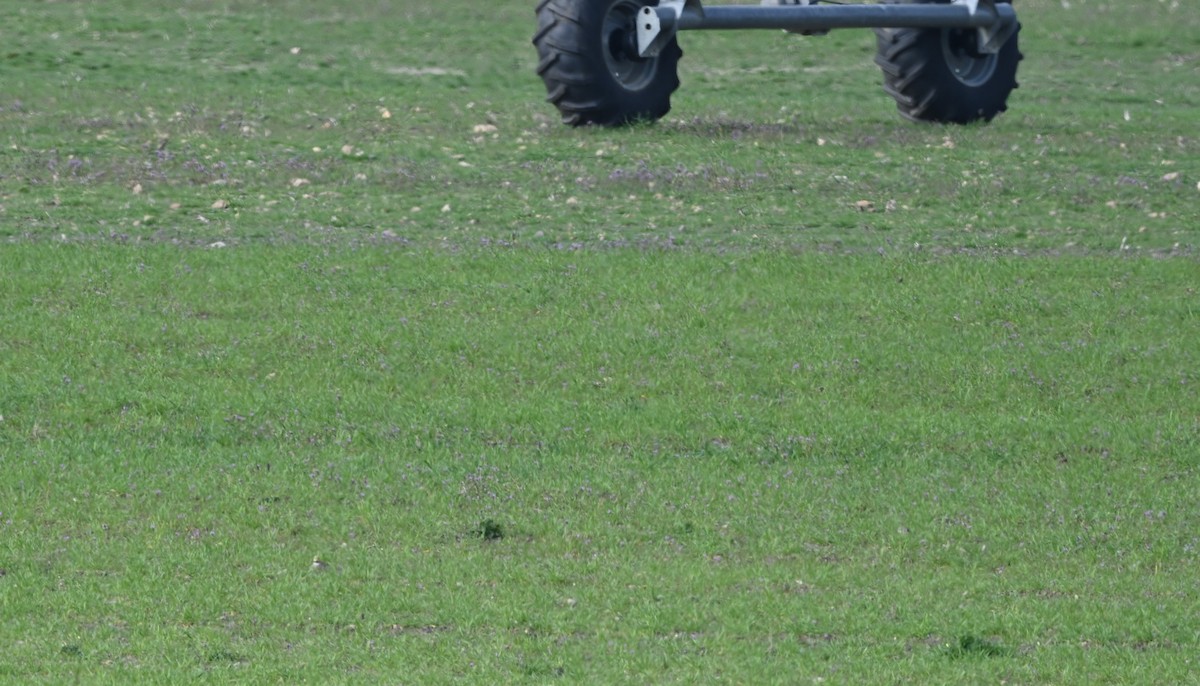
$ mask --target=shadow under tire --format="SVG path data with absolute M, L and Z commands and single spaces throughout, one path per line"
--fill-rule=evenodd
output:
M 636 26 L 637 13 L 645 6 L 655 4 L 647 0 L 541 0 L 537 7 L 538 28 L 532 40 L 539 57 L 537 72 L 545 83 L 548 101 L 558 107 L 564 123 L 573 126 L 589 125 L 618 126 L 638 121 L 653 121 L 665 116 L 670 109 L 670 97 L 679 86 L 677 65 L 682 53 L 674 37 L 656 57 L 642 58 L 637 53 Z
M 1017 87 L 1016 74 L 1018 65 L 1023 57 L 1018 48 L 1020 24 L 996 54 L 983 54 L 978 51 L 978 32 L 974 29 L 876 29 L 877 47 L 875 62 L 883 70 L 883 88 L 896 102 L 901 115 L 911 120 L 960 124 L 991 120 L 1006 109 L 1009 95 Z M 945 4 L 949 0 L 887 0 L 888 4 Z M 997 0 L 1009 5 L 1009 0 Z

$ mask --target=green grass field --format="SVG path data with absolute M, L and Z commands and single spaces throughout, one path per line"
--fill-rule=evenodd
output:
M 869 30 L 806 39 L 776 32 L 682 33 L 681 87 L 664 121 L 618 130 L 564 128 L 535 73 L 533 3 L 192 0 L 180 3 L 41 1 L 7 3 L 0 64 L 0 655 L 0 683 L 301 683 L 1190 684 L 1200 668 L 1200 292 L 1200 10 L 1185 2 L 1019 1 L 1024 60 L 1009 111 L 987 126 L 949 127 L 906 123 L 881 89 Z

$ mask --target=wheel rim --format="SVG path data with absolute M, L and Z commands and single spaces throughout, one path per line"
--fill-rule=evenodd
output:
M 636 31 L 636 18 L 643 5 L 633 0 L 617 0 L 610 7 L 604 19 L 602 30 L 602 48 L 608 71 L 621 86 L 629 90 L 639 90 L 651 82 L 655 74 L 656 58 L 643 58 L 638 55 Z
M 978 48 L 978 31 L 974 29 L 947 29 L 942 32 L 942 46 L 945 62 L 951 73 L 963 84 L 974 87 L 985 84 L 993 75 L 998 61 L 998 54 L 982 54 Z

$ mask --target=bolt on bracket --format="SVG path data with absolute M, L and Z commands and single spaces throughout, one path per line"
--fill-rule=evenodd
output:
M 656 57 L 676 34 L 681 19 L 686 13 L 701 21 L 705 13 L 700 0 L 663 0 L 656 6 L 643 6 L 637 17 L 637 34 L 639 54 L 643 57 Z

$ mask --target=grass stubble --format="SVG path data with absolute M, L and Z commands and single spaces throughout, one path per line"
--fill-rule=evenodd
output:
M 1011 111 L 987 127 L 929 128 L 900 121 L 876 85 L 869 32 L 802 41 L 770 33 L 684 35 L 683 86 L 663 123 L 619 131 L 562 129 L 532 76 L 531 7 L 344 3 L 335 8 L 295 2 L 198 2 L 170 11 L 75 2 L 22 5 L 9 20 L 0 105 L 0 376 L 0 594 L 4 615 L 0 679 L 11 682 L 164 682 L 199 676 L 222 682 L 476 681 L 1185 683 L 1195 666 L 1198 430 L 1195 110 L 1199 12 L 1179 4 L 1021 3 L 1025 61 Z

